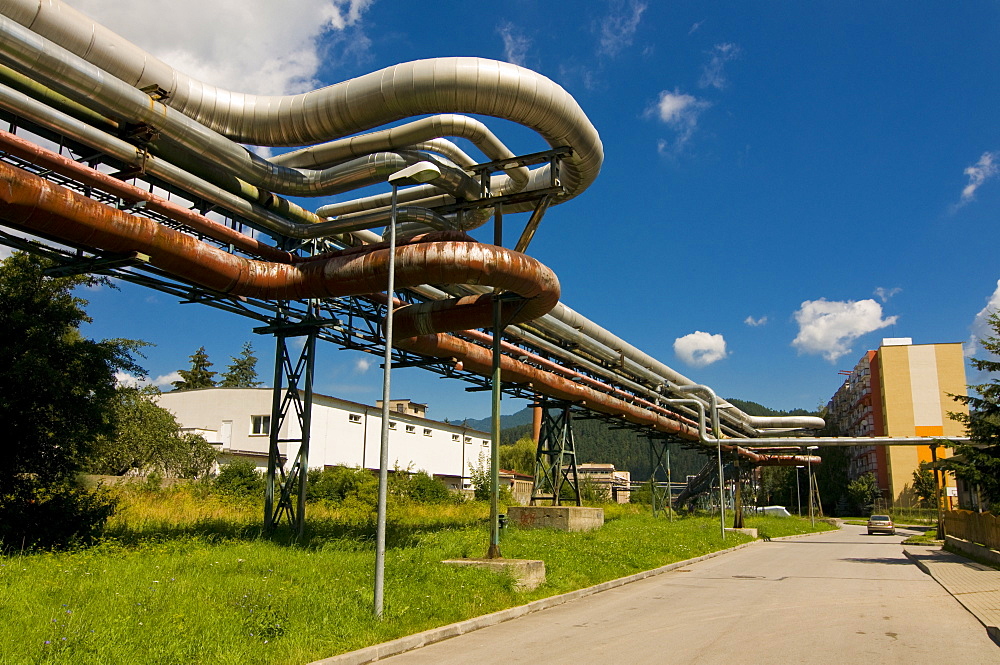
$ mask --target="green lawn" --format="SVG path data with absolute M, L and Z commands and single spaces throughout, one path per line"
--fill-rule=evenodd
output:
M 197 515 L 199 500 L 176 493 L 174 500 L 153 497 L 161 507 L 126 510 L 111 529 L 119 540 L 75 552 L 18 555 L 0 558 L 0 663 L 302 663 L 707 553 L 750 540 L 745 536 L 730 533 L 722 543 L 717 518 L 691 517 L 668 521 L 630 507 L 608 507 L 606 526 L 588 534 L 507 529 L 501 545 L 505 557 L 544 559 L 548 581 L 534 592 L 516 592 L 509 578 L 482 570 L 444 566 L 442 559 L 481 556 L 486 548 L 485 507 L 477 504 L 455 507 L 412 507 L 390 513 L 389 547 L 386 560 L 385 615 L 381 622 L 371 617 L 374 555 L 369 516 L 337 516 L 336 511 L 313 509 L 307 546 L 293 546 L 255 536 L 256 507 L 250 506 L 227 514 L 218 504 L 200 506 L 216 516 L 171 522 L 154 516 L 187 500 L 187 512 Z M 772 537 L 810 531 L 808 519 L 753 517 L 747 523 Z M 832 528 L 817 522 L 817 530 Z

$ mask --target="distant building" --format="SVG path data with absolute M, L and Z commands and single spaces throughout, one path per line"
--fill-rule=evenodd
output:
M 828 405 L 827 421 L 842 436 L 950 437 L 964 435 L 964 425 L 947 417 L 949 412 L 967 412 L 967 408 L 949 395 L 966 395 L 965 361 L 961 343 L 913 345 L 911 338 L 887 338 L 879 348 L 865 353 L 848 376 Z M 914 446 L 860 446 L 851 448 L 850 478 L 854 479 L 870 472 L 874 473 L 888 505 L 916 505 L 917 499 L 912 493 L 913 473 L 922 463 L 931 461 L 930 445 Z M 949 454 L 946 448 L 938 447 L 937 456 L 943 457 Z M 954 487 L 953 479 L 945 478 L 949 487 Z M 952 488 L 946 494 L 955 495 Z
M 220 464 L 225 464 L 237 459 L 251 460 L 259 469 L 266 470 L 271 426 L 272 389 L 268 388 L 209 388 L 165 393 L 159 397 L 159 405 L 173 413 L 183 430 L 202 434 L 209 442 L 218 447 Z M 456 490 L 470 490 L 469 465 L 478 465 L 481 453 L 489 454 L 490 434 L 466 427 L 425 419 L 427 405 L 405 400 L 392 400 L 390 404 L 389 439 L 389 465 L 400 470 L 424 471 Z M 315 393 L 312 411 L 309 462 L 310 468 L 341 466 L 378 469 L 381 437 L 381 406 L 370 406 Z M 289 464 L 297 452 L 297 443 L 278 443 L 284 464 Z M 293 418 L 286 421 L 279 438 L 295 439 L 301 435 Z
M 507 486 L 515 502 L 520 505 L 529 505 L 534 485 L 534 477 L 530 475 L 524 474 L 511 470 L 499 469 L 498 472 L 500 487 Z
M 630 499 L 630 471 L 616 471 L 614 464 L 584 463 L 577 465 L 577 472 L 581 483 L 587 478 L 607 497 L 618 503 L 628 503 Z

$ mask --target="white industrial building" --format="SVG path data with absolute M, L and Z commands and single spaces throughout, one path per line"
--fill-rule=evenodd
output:
M 159 398 L 159 405 L 172 412 L 184 431 L 199 433 L 219 449 L 219 462 L 224 464 L 235 459 L 250 459 L 262 470 L 267 468 L 272 400 L 271 388 L 207 388 L 164 393 Z M 490 434 L 467 427 L 434 421 L 424 417 L 427 406 L 407 400 L 390 401 L 389 466 L 400 470 L 423 471 L 442 480 L 452 489 L 470 489 L 469 471 L 470 465 L 479 466 L 481 453 L 489 454 Z M 340 466 L 378 469 L 381 437 L 381 403 L 371 406 L 314 393 L 309 454 L 309 468 Z M 286 418 L 279 439 L 298 439 L 301 435 L 296 418 Z M 279 450 L 287 466 L 295 458 L 297 443 L 279 443 Z

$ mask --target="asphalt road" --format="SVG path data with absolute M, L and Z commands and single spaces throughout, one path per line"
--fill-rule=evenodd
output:
M 812 664 L 1000 664 L 1000 648 L 990 640 L 981 624 L 938 584 L 903 556 L 900 542 L 907 534 L 867 536 L 862 527 L 845 526 L 842 530 L 800 538 L 756 544 L 731 553 L 386 659 L 390 665 L 590 664 L 620 663 L 723 664 L 730 665 L 807 663 Z

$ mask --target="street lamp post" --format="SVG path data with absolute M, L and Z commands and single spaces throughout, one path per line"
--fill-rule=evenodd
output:
M 374 612 L 377 618 L 382 618 L 384 599 L 384 576 L 387 496 L 387 481 L 390 398 L 390 380 L 392 356 L 392 338 L 393 304 L 396 236 L 397 198 L 399 185 L 430 182 L 441 175 L 440 169 L 431 162 L 421 161 L 390 175 L 388 181 L 392 187 L 388 261 L 387 310 L 384 326 L 385 346 L 383 376 L 379 479 L 377 511 L 376 555 L 374 584 Z
M 814 509 L 814 480 L 811 468 L 811 463 L 812 451 L 818 450 L 819 446 L 808 446 L 806 451 L 809 451 L 807 462 L 808 467 L 809 497 L 809 505 L 810 521 L 812 526 L 815 526 Z
M 795 466 L 796 484 L 797 511 L 797 516 L 801 517 L 801 501 L 800 490 L 799 469 L 804 468 L 803 464 Z

